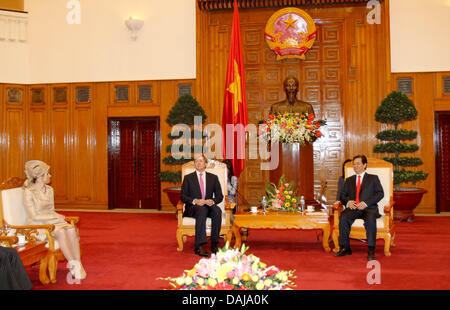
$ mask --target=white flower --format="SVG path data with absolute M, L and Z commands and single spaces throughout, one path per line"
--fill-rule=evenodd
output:
M 198 285 L 203 286 L 204 284 L 205 283 L 203 278 L 199 277 L 196 281 Z
M 264 283 L 261 281 L 256 284 L 256 289 L 259 290 L 263 290 L 264 288 Z
M 184 283 L 184 278 L 182 277 L 178 277 L 176 280 L 176 284 L 180 286 L 182 286 Z
M 184 280 L 185 284 L 189 286 L 193 282 L 191 277 L 186 277 Z

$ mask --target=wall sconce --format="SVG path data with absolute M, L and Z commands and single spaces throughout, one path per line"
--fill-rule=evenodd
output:
M 144 21 L 142 20 L 134 19 L 130 16 L 128 20 L 125 20 L 125 23 L 127 27 L 131 32 L 131 38 L 135 41 L 137 38 L 137 31 L 139 31 L 142 27 L 144 23 Z

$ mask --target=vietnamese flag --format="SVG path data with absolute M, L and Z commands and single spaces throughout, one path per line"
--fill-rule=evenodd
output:
M 222 122 L 223 144 L 223 157 L 232 161 L 234 173 L 238 178 L 244 168 L 245 160 L 245 140 L 246 128 L 248 123 L 246 99 L 245 82 L 243 59 L 240 30 L 239 15 L 237 5 L 237 1 L 235 0 L 234 5 L 233 21 L 231 35 L 225 90 L 223 112 Z

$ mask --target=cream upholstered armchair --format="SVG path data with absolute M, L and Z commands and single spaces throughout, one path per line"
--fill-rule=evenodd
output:
M 41 261 L 40 272 L 39 276 L 40 280 L 43 284 L 56 283 L 56 273 L 59 260 L 64 262 L 65 258 L 60 249 L 57 241 L 51 233 L 55 229 L 54 225 L 27 225 L 27 213 L 23 204 L 23 190 L 22 186 L 25 180 L 17 177 L 13 177 L 8 179 L 0 185 L 0 224 L 7 223 L 10 229 L 9 235 L 23 234 L 26 238 L 26 241 L 30 242 L 43 241 L 47 242 L 48 254 L 46 258 Z M 80 220 L 77 216 L 70 217 L 66 216 L 65 220 L 74 225 Z M 50 277 L 50 281 L 47 276 L 47 269 Z
M 383 160 L 374 158 L 368 158 L 366 173 L 378 175 L 379 178 L 384 191 L 384 197 L 378 204 L 378 209 L 381 217 L 376 220 L 377 230 L 376 239 L 384 239 L 385 243 L 384 248 L 384 252 L 386 256 L 391 256 L 390 247 L 395 245 L 394 240 L 395 236 L 393 216 L 394 209 L 393 192 L 393 173 L 392 164 Z M 339 201 L 333 205 L 334 217 L 333 241 L 335 245 L 334 252 L 339 252 L 339 217 L 345 206 L 343 206 Z M 361 219 L 356 219 L 351 228 L 350 238 L 357 239 L 366 239 L 366 232 L 364 226 L 364 221 Z M 345 165 L 345 177 L 349 177 L 355 174 L 353 167 L 353 163 L 350 162 Z
M 207 172 L 212 173 L 218 176 L 224 198 L 224 199 L 218 206 L 222 211 L 222 222 L 220 234 L 225 236 L 227 240 L 231 240 L 232 234 L 231 215 L 231 211 L 235 204 L 229 204 L 227 196 L 227 169 L 225 164 L 217 163 L 216 164 L 209 162 L 206 169 Z M 176 235 L 178 246 L 177 250 L 182 252 L 184 243 L 186 242 L 187 236 L 195 236 L 195 218 L 189 217 L 183 217 L 184 207 L 184 202 L 179 201 L 177 205 L 177 213 L 178 225 Z M 186 163 L 182 166 L 182 180 L 184 176 L 195 171 L 194 161 Z M 211 223 L 211 219 L 207 218 L 206 228 L 207 226 L 207 235 L 210 236 Z

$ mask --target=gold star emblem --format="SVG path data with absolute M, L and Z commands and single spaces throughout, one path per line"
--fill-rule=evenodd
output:
M 292 15 L 289 15 L 289 19 L 287 20 L 282 21 L 287 24 L 286 29 L 287 30 L 288 30 L 290 26 L 291 27 L 295 30 L 296 28 L 295 23 L 298 21 L 294 19 L 292 19 Z
M 235 117 L 238 113 L 239 109 L 239 102 L 243 102 L 242 101 L 241 78 L 239 74 L 238 65 L 235 59 L 234 62 L 234 74 L 235 78 L 233 82 L 231 83 L 227 89 L 227 91 L 228 91 L 234 95 L 234 113 Z

